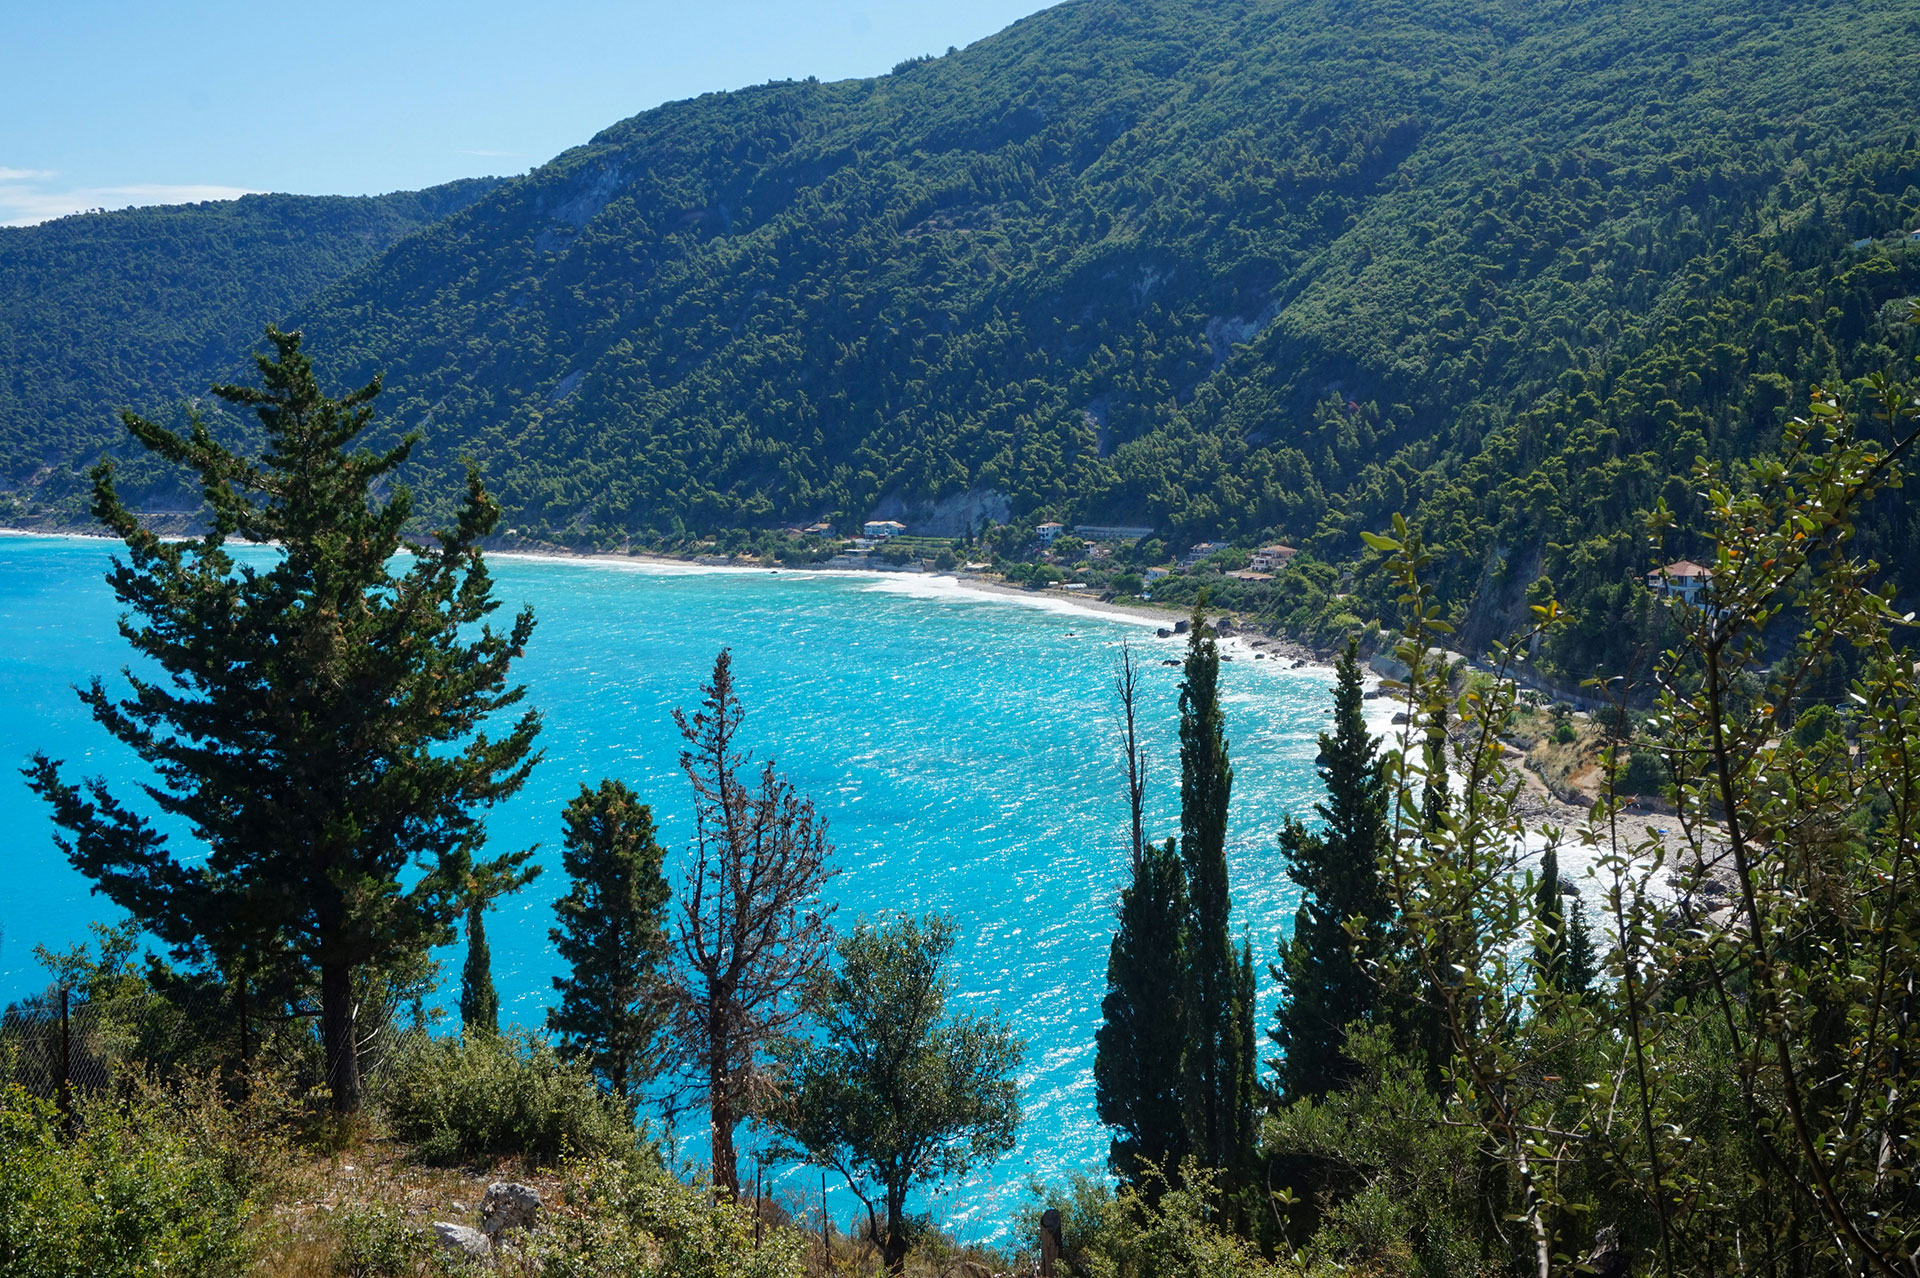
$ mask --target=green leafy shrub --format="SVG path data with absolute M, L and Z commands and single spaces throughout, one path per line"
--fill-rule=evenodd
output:
M 0 1273 L 45 1278 L 120 1278 L 160 1274 L 175 1278 L 236 1278 L 250 1269 L 253 1195 L 270 1181 L 263 1158 L 276 1144 L 235 1130 L 234 1116 L 200 1090 L 190 1091 L 191 1100 L 175 1100 L 141 1088 L 127 1105 L 111 1102 L 81 1106 L 74 1139 L 62 1142 L 58 1117 L 52 1106 L 14 1086 L 0 1093 Z
M 488 1156 L 518 1155 L 550 1164 L 569 1154 L 601 1154 L 633 1149 L 634 1133 L 618 1105 L 598 1088 L 584 1065 L 563 1060 L 543 1037 L 522 1033 L 435 1038 L 422 1035 L 408 1040 L 399 1050 L 377 1096 L 396 1136 L 414 1143 L 423 1161 L 443 1163 Z
M 357 1204 L 335 1216 L 331 1225 L 337 1241 L 330 1271 L 338 1278 L 402 1278 L 458 1272 L 458 1265 L 430 1234 L 406 1221 L 396 1210 Z
M 1618 789 L 1624 794 L 1656 795 L 1663 793 L 1670 782 L 1670 773 L 1664 757 L 1658 751 L 1647 749 L 1634 749 L 1627 758 L 1618 782 Z
M 1126 1187 L 1116 1196 L 1106 1196 L 1082 1184 L 1053 1204 L 1061 1209 L 1065 1251 L 1074 1272 L 1100 1278 L 1118 1278 L 1122 1275 L 1150 1275 L 1154 1278 L 1279 1278 L 1296 1270 L 1278 1267 L 1262 1258 L 1249 1242 L 1235 1234 L 1218 1210 L 1216 1176 L 1189 1159 L 1182 1167 L 1179 1185 L 1170 1184 L 1158 1170 L 1149 1170 L 1140 1188 Z
M 704 1190 L 681 1183 L 661 1168 L 643 1161 L 600 1158 L 574 1165 L 568 1188 L 569 1205 L 580 1210 L 554 1214 L 552 1227 L 530 1241 L 529 1260 L 547 1278 L 796 1278 L 803 1273 L 808 1241 L 788 1228 L 768 1228 L 756 1246 L 751 1211 L 740 1205 L 717 1201 Z

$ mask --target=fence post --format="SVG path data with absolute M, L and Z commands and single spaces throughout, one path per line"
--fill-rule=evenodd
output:
M 57 1107 L 65 1133 L 71 1138 L 73 1130 L 73 1118 L 70 1067 L 71 1062 L 69 989 L 63 984 L 60 989 L 60 1055 L 56 1099 Z

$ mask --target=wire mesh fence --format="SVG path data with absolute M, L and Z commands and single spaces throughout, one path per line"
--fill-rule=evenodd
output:
M 108 990 L 64 989 L 56 985 L 0 1011 L 0 1090 L 13 1084 L 33 1096 L 62 1106 L 110 1087 L 131 1074 L 161 1080 L 197 1073 L 230 1073 L 245 1061 L 244 1072 L 272 1074 L 301 1093 L 325 1085 L 325 1068 L 315 1015 L 297 1003 L 239 1008 L 228 987 L 183 985 L 162 991 L 144 980 L 125 980 Z M 397 1000 L 370 998 L 361 1005 L 357 1037 L 363 1086 L 377 1090 L 400 1057 L 430 1034 Z
M 194 996 L 166 998 L 144 982 L 128 982 L 126 988 L 101 996 L 56 985 L 0 1011 L 0 1084 L 16 1085 L 31 1095 L 65 1106 L 72 1098 L 109 1087 L 121 1070 L 133 1065 L 148 1073 L 171 1073 L 217 1057 L 217 1043 L 209 1042 L 209 1026 L 218 1026 L 223 1010 L 214 999 Z

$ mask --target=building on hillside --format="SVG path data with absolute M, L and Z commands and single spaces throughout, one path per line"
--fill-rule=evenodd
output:
M 1144 539 L 1152 535 L 1154 531 L 1152 527 L 1134 526 L 1114 526 L 1081 524 L 1074 527 L 1074 534 L 1087 541 L 1136 541 Z
M 1148 567 L 1145 572 L 1145 581 L 1150 582 L 1159 580 L 1171 575 L 1171 569 L 1166 567 Z
M 1712 569 L 1683 559 L 1647 573 L 1648 588 L 1663 598 L 1679 598 L 1690 604 L 1711 585 Z
M 1044 546 L 1052 545 L 1064 529 L 1064 525 L 1056 521 L 1049 521 L 1037 525 L 1036 534 L 1040 544 Z
M 1219 551 L 1229 548 L 1230 543 L 1222 542 L 1204 542 L 1193 545 L 1180 559 L 1180 567 L 1190 568 L 1201 560 Z
M 883 540 L 903 534 L 907 531 L 906 526 L 899 522 L 891 520 L 871 520 L 864 523 L 863 532 L 866 537 L 878 540 Z
M 822 537 L 832 536 L 833 530 L 832 523 L 821 521 L 808 526 L 802 530 L 804 535 Z
M 1231 571 L 1224 575 L 1232 579 L 1249 582 L 1261 582 L 1274 580 L 1274 573 L 1244 569 Z
M 1260 572 L 1273 572 L 1284 569 L 1297 552 L 1295 548 L 1280 544 L 1274 544 L 1257 549 L 1253 552 L 1249 566 L 1252 570 Z

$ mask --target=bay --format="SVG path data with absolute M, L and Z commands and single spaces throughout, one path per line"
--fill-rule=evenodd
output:
M 1143 721 L 1150 756 L 1149 831 L 1161 838 L 1178 831 L 1177 666 L 1184 641 L 1054 600 L 979 593 L 942 578 L 753 571 L 495 556 L 490 561 L 506 611 L 530 603 L 539 623 L 519 672 L 544 720 L 544 759 L 524 792 L 491 815 L 494 848 L 534 847 L 547 872 L 488 918 L 503 1020 L 539 1027 L 557 967 L 547 939 L 554 899 L 566 889 L 558 862 L 561 808 L 583 785 L 618 777 L 651 802 L 672 862 L 684 854 L 692 819 L 671 710 L 694 707 L 717 650 L 730 646 L 747 715 L 744 734 L 759 758 L 770 758 L 825 815 L 841 872 L 829 889 L 841 923 L 898 910 L 947 912 L 960 929 L 953 971 L 960 1011 L 1001 1011 L 1028 1042 L 1021 1141 L 1009 1156 L 918 1206 L 966 1237 L 998 1237 L 1034 1179 L 1058 1182 L 1073 1173 L 1103 1174 L 1107 1135 L 1095 1116 L 1091 1064 L 1115 901 L 1125 873 L 1127 825 L 1111 678 L 1120 642 L 1133 641 L 1148 663 Z M 113 684 L 129 653 L 114 629 L 118 609 L 102 579 L 115 546 L 99 540 L 8 535 L 0 546 L 0 761 L 15 769 L 38 749 L 130 792 L 140 765 L 90 722 L 71 688 L 99 674 Z M 1222 678 L 1236 777 L 1229 839 L 1236 926 L 1253 943 L 1263 1040 L 1275 997 L 1265 973 L 1298 903 L 1272 837 L 1284 813 L 1312 816 L 1316 739 L 1329 709 L 1330 671 L 1251 658 L 1233 646 Z M 0 998 L 14 999 L 45 984 L 32 947 L 67 947 L 85 938 L 87 921 L 115 917 L 54 847 L 51 822 L 16 773 L 0 778 L 0 820 L 7 835 L 0 913 Z M 785 1173 L 780 1181 L 791 1194 L 818 1194 L 818 1173 Z M 453 1009 L 459 953 L 448 951 L 442 1006 Z M 697 1162 L 702 1145 L 692 1123 L 676 1152 Z M 854 1202 L 836 1193 L 832 1208 L 843 1221 Z

